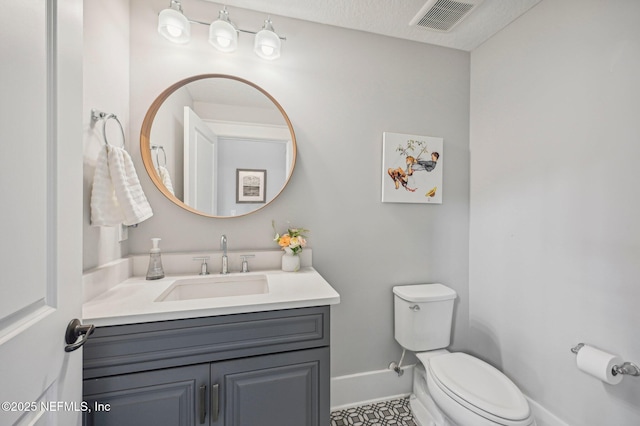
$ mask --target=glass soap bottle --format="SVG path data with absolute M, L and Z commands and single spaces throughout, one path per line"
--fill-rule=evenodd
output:
M 152 238 L 152 247 L 150 251 L 149 265 L 146 277 L 147 280 L 154 280 L 164 278 L 165 274 L 162 266 L 161 253 L 159 245 L 160 238 Z

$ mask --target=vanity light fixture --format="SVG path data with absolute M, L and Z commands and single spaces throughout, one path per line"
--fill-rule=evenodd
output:
M 170 3 L 169 8 L 162 10 L 159 15 L 158 24 L 158 32 L 170 41 L 182 44 L 187 43 L 190 39 L 190 25 L 189 21 L 183 13 L 180 1 L 178 0 L 171 0 Z
M 281 41 L 279 36 L 275 32 L 270 18 L 267 18 L 262 29 L 255 35 L 254 51 L 260 58 L 271 60 L 279 58 L 281 51 Z
M 255 35 L 254 52 L 263 59 L 271 60 L 279 58 L 281 54 L 281 40 L 287 39 L 275 33 L 271 19 L 267 17 L 261 30 L 257 32 L 238 28 L 230 19 L 226 6 L 220 11 L 217 19 L 211 23 L 202 22 L 189 19 L 183 14 L 181 0 L 170 0 L 169 8 L 160 11 L 158 25 L 158 32 L 172 42 L 184 44 L 190 40 L 190 23 L 209 25 L 209 43 L 222 52 L 232 52 L 237 49 L 238 41 L 238 34 L 241 32 Z
M 210 24 L 209 29 L 209 43 L 213 45 L 217 49 L 223 52 L 232 52 L 237 49 L 238 37 L 238 31 L 235 25 L 230 21 L 228 13 L 225 6 L 219 13 L 218 19 Z

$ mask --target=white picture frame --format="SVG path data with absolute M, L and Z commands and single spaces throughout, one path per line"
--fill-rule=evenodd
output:
M 399 133 L 383 132 L 382 175 L 382 195 L 381 199 L 383 203 L 407 203 L 442 204 L 443 194 L 443 163 L 444 159 L 443 150 L 444 138 Z

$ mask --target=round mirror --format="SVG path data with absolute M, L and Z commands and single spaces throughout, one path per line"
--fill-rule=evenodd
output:
M 141 133 L 141 152 L 144 165 L 152 181 L 165 196 L 180 207 L 197 214 L 212 217 L 229 217 L 246 215 L 264 207 L 279 195 L 291 178 L 296 158 L 296 140 L 290 120 L 281 106 L 270 94 L 251 82 L 234 76 L 215 74 L 207 74 L 188 78 L 176 83 L 160 94 L 150 107 L 143 121 Z

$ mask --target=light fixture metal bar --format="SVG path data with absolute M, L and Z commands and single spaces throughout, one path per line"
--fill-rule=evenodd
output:
M 247 33 L 255 35 L 257 34 L 257 31 L 252 31 L 248 30 L 238 29 L 238 31 L 245 33 Z M 276 34 L 280 40 L 286 41 L 287 40 L 286 36 L 281 36 Z
M 208 26 L 212 23 L 209 23 L 201 21 L 193 20 L 187 17 L 188 21 L 191 23 Z M 254 31 L 246 30 L 240 28 L 236 28 L 239 32 L 256 35 L 258 31 Z M 285 41 L 287 40 L 286 36 L 282 36 L 278 35 L 278 36 L 281 40 Z

